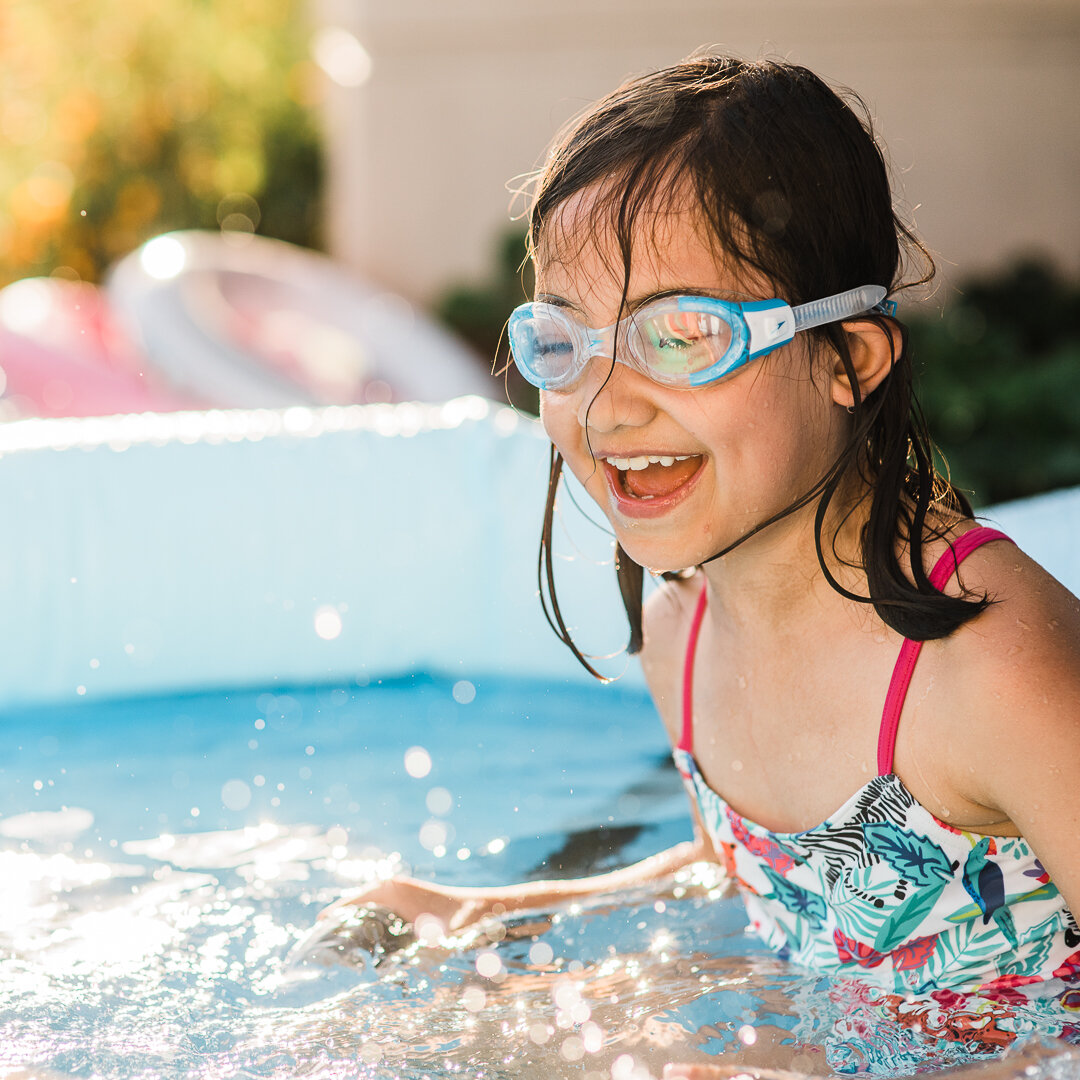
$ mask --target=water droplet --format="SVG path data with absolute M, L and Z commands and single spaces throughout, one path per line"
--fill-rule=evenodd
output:
M 383 1057 L 383 1051 L 378 1045 L 372 1042 L 364 1042 L 359 1051 L 359 1056 L 365 1063 L 374 1065 L 381 1061 Z
M 529 959 L 531 963 L 537 966 L 545 966 L 552 961 L 554 955 L 552 947 L 544 942 L 537 942 L 530 947 L 529 954 Z
M 424 912 L 417 917 L 414 925 L 417 936 L 421 941 L 428 945 L 435 945 L 442 939 L 445 933 L 445 926 L 442 921 L 432 914 Z
M 428 792 L 425 800 L 428 811 L 434 815 L 445 815 L 449 813 L 453 805 L 453 798 L 449 790 L 444 787 L 435 787 Z
M 481 976 L 488 979 L 492 979 L 500 973 L 503 969 L 502 963 L 498 955 L 493 951 L 488 950 L 480 952 L 475 962 L 476 971 Z
M 560 1056 L 565 1060 L 569 1062 L 578 1061 L 584 1057 L 585 1051 L 583 1040 L 578 1035 L 570 1035 L 563 1042 L 560 1048 Z
M 460 680 L 453 685 L 452 692 L 452 696 L 457 703 L 464 705 L 469 704 L 475 699 L 476 691 L 474 684 L 467 680 Z
M 314 617 L 314 626 L 316 634 L 323 640 L 333 640 L 340 636 L 343 626 L 341 616 L 337 608 L 330 605 L 322 605 L 316 611 Z
M 549 1041 L 551 1034 L 547 1025 L 540 1023 L 534 1023 L 529 1027 L 528 1032 L 529 1039 L 537 1045 L 544 1045 Z
M 445 845 L 448 839 L 448 828 L 446 823 L 435 819 L 431 819 L 423 824 L 419 831 L 419 841 L 424 848 L 432 851 Z
M 412 778 L 422 778 L 428 775 L 432 767 L 432 761 L 429 753 L 425 748 L 418 746 L 413 746 L 406 751 L 404 757 L 404 763 L 406 771 Z
M 744 766 L 741 760 L 736 759 L 731 762 L 731 767 L 733 771 L 737 772 L 741 772 Z
M 239 811 L 244 809 L 250 804 L 252 796 L 250 788 L 242 779 L 231 779 L 224 784 L 221 790 L 221 800 L 226 809 L 234 811 Z
M 758 1038 L 756 1030 L 752 1025 L 742 1025 L 737 1032 L 737 1036 L 742 1043 L 747 1046 L 751 1046 L 755 1044 Z

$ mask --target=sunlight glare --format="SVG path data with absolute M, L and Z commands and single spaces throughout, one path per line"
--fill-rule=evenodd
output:
M 174 278 L 184 269 L 187 259 L 187 255 L 182 243 L 173 236 L 165 235 L 154 238 L 143 247 L 139 259 L 143 269 L 152 278 L 163 281 Z

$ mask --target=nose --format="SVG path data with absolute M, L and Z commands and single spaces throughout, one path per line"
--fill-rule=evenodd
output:
M 622 362 L 612 362 L 610 348 L 604 350 L 596 349 L 586 365 L 583 377 L 573 391 L 577 398 L 575 405 L 578 422 L 581 427 L 597 433 L 609 433 L 620 428 L 645 426 L 654 417 L 657 410 L 651 394 L 656 386 L 645 376 Z

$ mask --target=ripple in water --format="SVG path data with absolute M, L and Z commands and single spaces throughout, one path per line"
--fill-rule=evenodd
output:
M 824 981 L 793 973 L 745 936 L 741 908 L 703 870 L 664 894 L 642 893 L 487 923 L 451 941 L 430 943 L 385 911 L 348 911 L 316 928 L 316 914 L 345 890 L 400 868 L 378 851 L 349 849 L 343 829 L 266 825 L 129 842 L 105 855 L 74 852 L 71 838 L 86 828 L 86 810 L 6 818 L 0 826 L 0 1077 L 402 1078 L 447 1077 L 644 1080 L 674 1060 L 784 1067 L 802 1076 L 871 1067 L 859 1045 L 888 1050 L 894 1076 L 971 1060 L 962 1046 L 945 1047 L 901 1025 L 877 1021 L 861 1045 Z M 1080 1056 L 1032 1042 L 1015 1059 L 972 1074 L 1066 1080 L 1080 1076 Z

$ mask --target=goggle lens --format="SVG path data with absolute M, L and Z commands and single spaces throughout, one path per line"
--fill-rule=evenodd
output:
M 523 318 L 517 319 L 511 329 L 511 347 L 517 363 L 531 383 L 540 387 L 558 385 L 570 375 L 574 366 L 575 344 L 569 328 L 562 320 L 542 307 Z
M 714 314 L 689 310 L 680 310 L 656 315 L 634 323 L 637 341 L 639 359 L 650 374 L 659 381 L 684 382 L 686 377 L 708 370 L 724 357 L 732 343 L 732 328 L 726 321 Z

